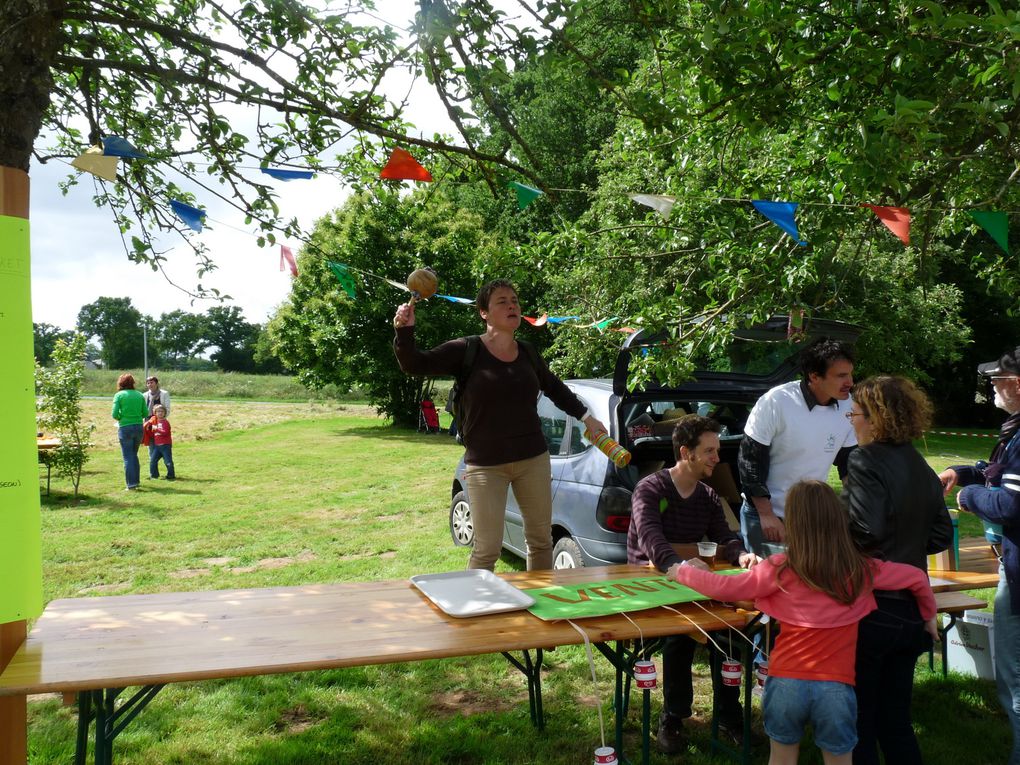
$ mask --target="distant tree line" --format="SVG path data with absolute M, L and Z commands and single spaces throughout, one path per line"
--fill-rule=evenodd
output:
M 101 297 L 92 303 L 82 306 L 78 315 L 76 329 L 90 341 L 85 350 L 86 359 L 99 360 L 108 369 L 136 368 L 144 365 L 146 340 L 149 366 L 164 368 L 186 368 L 211 364 L 223 371 L 247 373 L 279 374 L 285 371 L 280 361 L 265 350 L 262 325 L 246 321 L 239 307 L 213 306 L 202 315 L 176 310 L 154 317 L 144 315 L 132 305 L 130 298 Z M 76 332 L 44 323 L 33 324 L 35 357 L 40 365 L 50 365 L 58 340 L 70 342 Z

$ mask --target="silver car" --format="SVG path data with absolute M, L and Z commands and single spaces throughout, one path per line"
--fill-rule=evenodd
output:
M 739 332 L 725 355 L 710 361 L 689 382 L 677 387 L 650 385 L 638 391 L 627 391 L 626 382 L 631 354 L 648 352 L 662 341 L 639 332 L 628 337 L 618 359 L 613 378 L 569 380 L 564 382 L 609 429 L 610 435 L 632 453 L 631 464 L 619 469 L 583 436 L 584 424 L 557 408 L 544 394 L 538 401 L 538 412 L 552 461 L 552 517 L 554 569 L 626 563 L 626 540 L 630 519 L 630 495 L 640 477 L 674 464 L 671 436 L 675 419 L 694 412 L 721 422 L 721 460 L 709 482 L 723 500 L 732 526 L 741 500 L 737 461 L 738 448 L 751 407 L 764 392 L 797 376 L 796 355 L 800 348 L 821 335 L 853 343 L 863 328 L 830 320 L 807 320 L 802 330 L 792 334 L 787 316 L 776 316 L 763 323 Z M 470 546 L 474 539 L 470 502 L 464 479 L 464 460 L 460 459 L 452 483 L 449 528 L 455 545 Z M 503 547 L 520 557 L 527 556 L 521 515 L 511 489 L 507 500 Z

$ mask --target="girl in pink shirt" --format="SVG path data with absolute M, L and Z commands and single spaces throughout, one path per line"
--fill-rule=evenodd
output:
M 917 599 L 927 632 L 938 641 L 935 601 L 925 573 L 915 567 L 866 557 L 857 549 L 850 535 L 847 514 L 832 488 L 820 481 L 801 481 L 791 488 L 786 501 L 787 553 L 772 556 L 743 575 L 717 575 L 696 559 L 672 566 L 666 576 L 715 599 L 729 601 L 753 599 L 757 609 L 777 619 L 783 626 L 771 655 L 763 702 L 765 730 L 771 741 L 770 765 L 796 765 L 804 728 L 809 722 L 826 765 L 849 765 L 856 742 L 856 699 L 853 688 L 858 621 L 876 608 L 873 590 L 910 590 Z

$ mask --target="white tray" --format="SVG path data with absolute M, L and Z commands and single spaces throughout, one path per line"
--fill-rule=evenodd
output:
M 467 617 L 526 609 L 535 603 L 534 599 L 517 588 L 486 570 L 469 569 L 462 571 L 411 576 L 410 582 L 444 612 L 455 617 Z

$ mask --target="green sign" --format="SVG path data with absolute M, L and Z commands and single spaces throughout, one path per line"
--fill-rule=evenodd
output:
M 572 619 L 641 610 L 655 607 L 709 599 L 691 588 L 666 579 L 661 573 L 647 576 L 615 580 L 608 580 L 525 590 L 537 602 L 527 610 L 543 620 Z M 727 573 L 741 573 L 737 569 Z
M 29 221 L 23 218 L 0 216 L 0 345 L 5 371 L 0 376 L 0 584 L 0 624 L 36 617 L 42 610 L 41 550 L 39 483 L 35 434 L 34 356 L 31 305 Z

